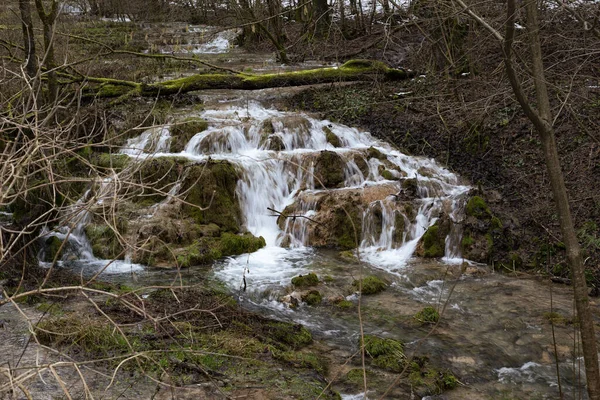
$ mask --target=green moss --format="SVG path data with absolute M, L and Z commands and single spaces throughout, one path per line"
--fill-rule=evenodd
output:
M 382 160 L 387 160 L 387 156 L 377 149 L 374 147 L 372 146 L 368 148 L 367 151 L 368 158 L 374 158 L 384 161 Z
M 432 258 L 443 257 L 445 253 L 445 235 L 442 235 L 440 227 L 436 224 L 428 228 L 428 229 L 423 236 L 422 240 L 423 242 L 423 256 L 427 258 Z
M 123 169 L 129 165 L 131 158 L 124 154 L 119 154 L 101 153 L 93 157 L 93 161 L 98 167 L 105 168 L 110 168 L 114 169 L 118 171 Z
M 321 304 L 322 300 L 322 296 L 320 292 L 316 290 L 311 290 L 306 294 L 302 296 L 302 300 L 307 304 L 311 306 L 316 306 Z
M 362 282 L 362 294 L 365 295 L 376 294 L 384 290 L 387 286 L 385 282 L 379 278 L 375 276 L 367 276 L 361 280 Z M 358 279 L 353 282 L 353 285 L 358 291 L 360 283 Z
M 182 186 L 182 192 L 186 194 L 184 199 L 188 204 L 182 204 L 182 212 L 191 217 L 199 224 L 207 224 L 214 223 L 225 231 L 236 232 L 240 230 L 242 215 L 236 196 L 236 188 L 239 175 L 232 164 L 222 161 L 212 161 L 192 166 Z
M 435 308 L 431 306 L 427 306 L 417 313 L 415 314 L 414 318 L 421 323 L 426 324 L 433 324 L 438 322 L 440 317 L 439 312 Z
M 371 335 L 364 335 L 364 346 L 366 354 L 372 359 L 373 364 L 380 368 L 395 372 L 400 372 L 404 367 L 406 360 L 402 343 L 396 340 L 383 338 Z
M 357 240 L 360 240 L 362 229 L 362 214 L 359 208 L 352 204 L 348 203 L 345 208 L 340 207 L 335 209 L 332 222 L 332 231 L 336 240 L 337 247 L 341 249 L 348 250 L 353 249 L 357 247 Z
M 283 322 L 270 322 L 266 324 L 266 330 L 269 334 L 271 338 L 287 345 L 296 350 L 312 343 L 313 339 L 311 334 L 303 325 Z
M 208 123 L 201 118 L 189 117 L 171 126 L 171 137 L 170 152 L 175 153 L 183 151 L 186 145 L 190 140 L 194 136 L 198 133 L 204 131 L 208 128 Z
M 466 206 L 466 214 L 469 216 L 473 216 L 477 218 L 484 218 L 491 217 L 492 215 L 488 205 L 481 197 L 477 196 L 472 196 L 469 200 Z
M 319 279 L 315 273 L 310 273 L 306 275 L 300 275 L 296 277 L 292 278 L 291 282 L 293 286 L 302 287 L 314 286 L 319 283 Z
M 73 350 L 79 351 L 89 355 L 102 356 L 120 355 L 130 350 L 125 339 L 114 327 L 108 323 L 94 322 L 79 315 L 72 314 L 68 316 L 47 319 L 40 322 L 36 328 L 36 334 L 40 343 L 50 346 L 67 346 Z
M 473 238 L 470 235 L 466 234 L 465 234 L 462 239 L 461 242 L 463 249 L 468 247 L 472 245 L 474 242 Z
M 219 244 L 219 248 L 223 256 L 228 256 L 254 252 L 263 247 L 266 246 L 266 242 L 262 236 L 258 238 L 250 234 L 239 235 L 225 232 L 221 236 Z
M 326 139 L 328 143 L 337 148 L 341 147 L 341 144 L 340 140 L 337 135 L 334 134 L 332 130 L 328 127 L 323 127 L 323 131 L 325 132 Z
M 343 310 L 346 310 L 354 308 L 354 303 L 350 301 L 346 300 L 342 300 L 335 303 L 335 305 L 336 307 Z
M 94 256 L 104 259 L 113 259 L 119 256 L 123 257 L 122 251 L 123 253 L 124 248 L 113 229 L 108 224 L 88 224 L 85 228 L 85 232 L 92 247 Z M 117 228 L 120 234 L 126 233 L 127 229 L 127 222 L 124 218 L 119 218 Z
M 45 243 L 44 262 L 53 262 L 54 259 L 60 260 L 60 257 L 57 257 L 63 243 L 64 241 L 55 236 L 51 236 L 46 239 Z
M 152 157 L 144 160 L 139 167 L 139 172 L 136 176 L 142 188 L 140 193 L 133 200 L 137 203 L 151 204 L 159 202 L 163 200 L 167 197 L 166 192 L 168 192 L 171 186 L 177 182 L 180 177 L 184 167 L 188 162 L 186 158 L 172 157 Z
M 295 368 L 309 368 L 323 374 L 327 372 L 327 364 L 313 353 L 306 353 L 294 351 L 281 351 L 273 347 L 270 348 L 270 349 L 275 359 L 285 362 Z
M 388 180 L 396 180 L 400 179 L 398 178 L 390 171 L 386 169 L 387 170 L 383 170 L 380 175 L 385 179 Z
M 257 238 L 250 234 L 240 235 L 225 232 L 219 237 L 203 237 L 195 241 L 190 246 L 186 247 L 183 253 L 177 256 L 177 262 L 179 266 L 185 268 L 196 265 L 208 264 L 222 257 L 236 255 L 253 252 L 265 246 L 266 244 L 264 238 L 260 237 Z

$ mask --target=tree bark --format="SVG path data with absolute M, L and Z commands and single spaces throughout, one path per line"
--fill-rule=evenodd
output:
M 35 0 L 37 11 L 40 19 L 43 25 L 43 32 L 45 51 L 44 59 L 43 63 L 46 68 L 46 72 L 48 81 L 49 97 L 50 101 L 56 100 L 58 92 L 58 83 L 56 71 L 56 66 L 54 52 L 54 24 L 58 14 L 58 0 L 52 0 L 51 4 L 50 11 L 46 13 L 42 0 Z
M 38 68 L 37 64 L 36 55 L 35 40 L 33 30 L 33 24 L 31 16 L 30 0 L 19 0 L 19 7 L 21 16 L 23 35 L 26 64 L 26 71 L 30 78 L 31 77 L 35 76 Z
M 567 192 L 560 164 L 552 121 L 552 113 L 545 78 L 539 34 L 539 23 L 537 15 L 537 5 L 535 0 L 526 0 L 527 28 L 537 106 L 537 111 L 532 107 L 526 97 L 512 65 L 512 44 L 514 37 L 515 11 L 515 0 L 508 0 L 508 10 L 507 29 L 504 52 L 507 71 L 509 79 L 518 100 L 526 114 L 534 125 L 540 137 L 547 167 L 548 174 L 558 215 L 568 262 L 570 266 L 573 280 L 574 298 L 579 321 L 586 375 L 588 393 L 590 400 L 600 400 L 600 374 L 594 325 L 590 308 L 584 268 L 580 248 L 570 210 Z

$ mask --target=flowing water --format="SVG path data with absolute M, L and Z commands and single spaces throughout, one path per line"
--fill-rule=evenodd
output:
M 357 313 L 328 307 L 290 306 L 285 300 L 295 295 L 289 283 L 292 277 L 314 271 L 325 281 L 320 287 L 327 302 L 342 298 L 357 304 L 358 296 L 349 289 L 353 280 L 362 274 L 375 274 L 390 283 L 382 294 L 362 297 L 361 309 L 365 332 L 403 340 L 408 354 L 427 355 L 434 365 L 452 370 L 465 385 L 445 394 L 446 398 L 519 398 L 556 398 L 558 391 L 551 327 L 544 315 L 551 311 L 548 287 L 533 279 L 519 279 L 492 273 L 487 267 L 465 262 L 460 255 L 461 223 L 470 186 L 432 160 L 408 156 L 372 137 L 369 133 L 300 113 L 280 111 L 256 101 L 235 99 L 235 93 L 212 97 L 206 110 L 195 114 L 208 122 L 208 129 L 195 135 L 180 153 L 168 153 L 171 136 L 169 126 L 154 128 L 128 141 L 120 152 L 134 158 L 178 156 L 197 161 L 226 160 L 235 166 L 241 175 L 236 191 L 247 231 L 264 238 L 267 246 L 254 253 L 220 260 L 212 268 L 213 277 L 226 284 L 245 307 L 274 317 L 304 323 L 338 355 L 340 364 L 355 351 L 359 329 Z M 75 251 L 60 263 L 92 273 L 108 264 L 105 273 L 114 273 L 111 279 L 127 281 L 129 272 L 138 271 L 142 283 L 172 279 L 169 271 L 156 272 L 131 262 L 99 260 L 93 256 L 84 228 L 89 219 L 86 210 L 73 212 L 58 229 L 45 232 L 45 236 L 69 237 Z M 330 221 L 332 208 L 348 203 L 360 210 L 357 258 L 315 248 L 331 239 L 318 227 Z M 566 398 L 578 398 L 581 362 L 577 352 L 576 333 L 570 325 L 556 326 L 558 365 Z M 421 236 L 441 217 L 451 221 L 443 258 L 437 262 L 414 257 Z M 428 328 L 415 324 L 412 316 L 426 305 L 433 305 L 444 313 L 435 333 L 428 335 Z M 331 160 L 341 160 L 340 182 L 323 188 L 323 153 Z M 554 287 L 553 311 L 572 316 L 571 291 Z M 222 34 L 211 39 L 202 52 L 219 51 L 229 36 Z M 190 282 L 202 272 L 191 269 L 183 275 Z M 169 195 L 176 196 L 180 186 L 174 184 Z M 360 394 L 349 392 L 345 398 L 363 398 Z M 280 213 L 294 214 L 295 218 L 277 218 Z M 101 188 L 95 201 L 104 202 Z M 98 186 L 110 188 L 110 178 Z M 245 290 L 239 289 L 244 279 Z

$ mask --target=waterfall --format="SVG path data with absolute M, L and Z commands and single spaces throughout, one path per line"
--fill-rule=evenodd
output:
M 208 128 L 192 137 L 181 153 L 169 153 L 171 134 L 169 126 L 152 128 L 129 140 L 120 152 L 136 159 L 157 156 L 186 157 L 193 161 L 226 160 L 236 167 L 240 176 L 236 190 L 246 229 L 256 236 L 263 236 L 268 246 L 251 256 L 266 266 L 283 257 L 293 258 L 294 268 L 302 268 L 305 262 L 297 258 L 323 237 L 316 229 L 325 225 L 323 218 L 335 201 L 355 194 L 361 210 L 359 225 L 362 232 L 359 242 L 363 258 L 374 265 L 389 269 L 398 268 L 411 258 L 422 235 L 443 214 L 455 221 L 461 219 L 465 194 L 470 187 L 460 184 L 456 176 L 429 159 L 408 156 L 375 139 L 367 132 L 297 113 L 284 112 L 266 108 L 257 103 L 250 102 L 242 106 L 231 105 L 201 112 L 199 116 L 208 122 Z M 446 241 L 446 260 L 460 258 L 460 227 L 454 224 Z M 87 216 L 81 215 L 81 224 L 72 232 L 85 248 L 84 229 Z M 180 187 L 176 183 L 169 194 L 176 195 Z M 159 203 L 152 213 L 161 208 Z M 329 205 L 321 204 L 327 199 Z

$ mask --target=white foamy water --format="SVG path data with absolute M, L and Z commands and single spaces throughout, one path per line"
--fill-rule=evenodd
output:
M 444 212 L 453 220 L 459 220 L 465 195 L 469 188 L 460 184 L 456 176 L 430 159 L 410 157 L 373 138 L 369 133 L 325 120 L 319 120 L 304 114 L 283 112 L 266 108 L 254 101 L 242 106 L 233 105 L 202 112 L 199 116 L 208 122 L 208 128 L 192 137 L 181 154 L 168 153 L 171 137 L 169 127 L 153 128 L 128 141 L 122 152 L 133 157 L 166 156 L 182 156 L 196 161 L 209 159 L 226 160 L 236 166 L 241 176 L 236 190 L 244 218 L 245 228 L 254 235 L 265 238 L 268 247 L 249 256 L 245 255 L 222 262 L 217 270 L 217 276 L 233 286 L 238 286 L 247 265 L 252 272 L 246 276 L 247 285 L 257 289 L 289 282 L 289 278 L 303 272 L 304 263 L 296 259 L 298 254 L 308 257 L 305 248 L 311 245 L 311 219 L 319 219 L 318 198 L 333 189 L 321 189 L 315 178 L 315 166 L 322 151 L 335 152 L 343 161 L 343 186 L 358 193 L 384 185 L 389 192 L 364 205 L 360 243 L 362 259 L 380 268 L 397 273 L 413 255 L 422 235 Z M 460 260 L 460 230 L 452 226 L 451 238 L 447 239 L 446 258 L 449 262 Z M 281 229 L 277 222 L 277 212 L 283 212 L 289 204 L 295 206 L 294 218 L 285 219 Z M 416 188 L 409 195 L 402 185 L 405 179 L 414 179 Z M 341 147 L 334 147 L 327 136 L 337 138 Z M 411 202 L 413 212 L 402 206 L 403 202 Z

